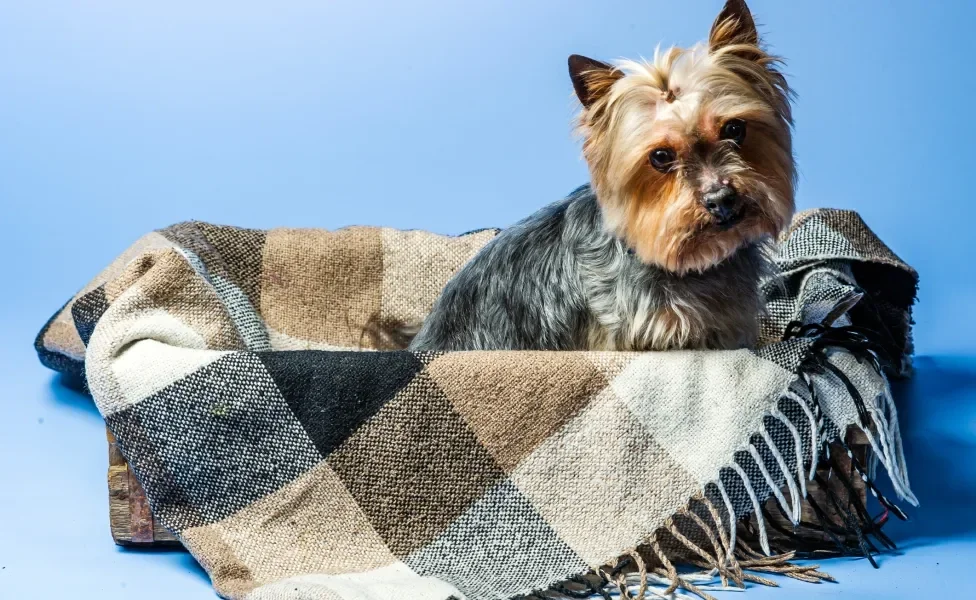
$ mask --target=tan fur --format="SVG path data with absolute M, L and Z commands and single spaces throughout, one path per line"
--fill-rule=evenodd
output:
M 595 350 L 620 351 L 643 350 L 660 350 L 703 348 L 707 346 L 705 319 L 708 315 L 702 315 L 692 306 L 683 307 L 669 306 L 660 310 L 647 312 L 635 319 L 629 328 L 612 330 L 597 321 L 588 331 L 589 339 L 588 348 Z
M 794 211 L 795 168 L 792 154 L 790 92 L 783 75 L 776 69 L 780 60 L 762 50 L 749 16 L 719 16 L 707 42 L 688 49 L 672 48 L 664 52 L 656 51 L 652 61 L 620 61 L 611 69 L 595 69 L 584 74 L 589 98 L 577 121 L 592 181 L 609 228 L 629 245 L 643 261 L 679 274 L 702 271 L 720 262 L 745 245 L 767 237 L 775 237 L 787 226 Z M 746 202 L 745 218 L 731 229 L 716 228 L 700 200 L 707 182 L 716 178 L 729 180 Z M 723 124 L 733 118 L 747 122 L 747 135 L 741 149 L 718 136 Z M 660 146 L 673 149 L 678 156 L 674 169 L 660 174 L 648 162 L 649 153 Z

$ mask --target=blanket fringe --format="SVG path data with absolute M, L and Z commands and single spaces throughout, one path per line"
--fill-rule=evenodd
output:
M 651 550 L 663 566 L 649 567 L 636 549 L 612 563 L 593 572 L 575 577 L 546 590 L 519 597 L 522 600 L 555 600 L 561 598 L 583 599 L 599 597 L 609 600 L 615 593 L 625 600 L 652 598 L 716 600 L 709 592 L 739 590 L 745 589 L 746 582 L 772 587 L 779 587 L 776 582 L 759 574 L 781 575 L 812 583 L 835 580 L 819 570 L 819 565 L 799 565 L 792 563 L 796 553 L 790 552 L 772 556 L 760 555 L 743 543 L 735 550 L 739 560 L 733 560 L 734 569 L 721 565 L 716 556 L 708 555 L 708 560 L 690 560 L 686 563 L 701 570 L 680 574 L 660 549 L 655 535 L 650 543 Z
M 617 594 L 625 600 L 648 597 L 713 599 L 709 591 L 742 589 L 749 583 L 778 587 L 771 574 L 811 583 L 836 581 L 816 565 L 797 565 L 793 561 L 800 558 L 861 555 L 877 567 L 878 546 L 891 550 L 896 546 L 882 530 L 890 515 L 906 520 L 905 512 L 881 492 L 875 483 L 877 463 L 885 467 L 897 497 L 917 507 L 917 500 L 910 490 L 896 408 L 884 372 L 884 352 L 864 332 L 853 327 L 828 328 L 820 325 L 792 325 L 787 330 L 787 337 L 812 337 L 811 355 L 797 374 L 796 389 L 786 389 L 778 406 L 772 408 L 756 435 L 717 477 L 638 546 L 606 566 L 522 598 L 544 599 L 610 597 Z M 858 412 L 857 426 L 872 450 L 864 465 L 822 408 L 815 383 L 818 377 L 836 378 L 848 392 Z M 868 362 L 882 378 L 885 389 L 866 402 L 849 378 L 827 358 L 827 350 L 850 352 L 860 363 Z M 851 481 L 859 478 L 884 511 L 872 518 Z M 727 488 L 740 480 L 752 508 L 738 515 Z M 809 494 L 808 480 L 816 482 L 826 506 Z M 776 510 L 793 528 L 784 527 L 769 510 Z M 835 477 L 840 482 L 841 496 L 828 482 Z M 816 522 L 805 520 L 804 500 Z M 689 572 L 679 571 L 676 564 L 698 569 Z M 777 437 L 768 428 L 783 426 Z M 761 496 L 775 499 L 763 503 Z

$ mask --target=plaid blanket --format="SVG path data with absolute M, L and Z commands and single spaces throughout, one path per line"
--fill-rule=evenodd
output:
M 175 225 L 143 236 L 53 316 L 35 341 L 43 364 L 82 377 L 147 495 L 154 513 L 204 565 L 219 595 L 232 599 L 427 600 L 606 595 L 613 586 L 625 594 L 707 593 L 708 587 L 766 581 L 762 572 L 777 572 L 812 581 L 824 576 L 814 567 L 790 566 L 791 548 L 768 535 L 767 499 L 801 529 L 806 488 L 850 427 L 864 433 L 873 450 L 869 464 L 850 463 L 873 492 L 875 464 L 882 464 L 900 497 L 912 503 L 895 410 L 885 376 L 909 373 L 911 317 L 917 276 L 850 211 L 820 210 L 799 214 L 776 250 L 780 275 L 764 283 L 763 343 L 757 350 L 649 353 L 577 352 L 468 352 L 429 354 L 379 350 L 391 347 L 369 324 L 411 323 L 422 319 L 451 275 L 498 233 L 493 228 L 456 236 L 370 227 L 253 230 L 195 222 Z M 847 508 L 847 539 L 825 525 L 823 535 L 871 553 L 870 535 L 887 539 L 859 507 Z

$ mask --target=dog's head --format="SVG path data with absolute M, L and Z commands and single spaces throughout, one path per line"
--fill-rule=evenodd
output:
M 794 211 L 795 166 L 792 151 L 790 91 L 784 76 L 777 68 L 781 61 L 762 48 L 752 15 L 743 0 L 729 0 L 712 26 L 708 42 L 686 49 L 657 50 L 652 61 L 621 61 L 613 65 L 576 55 L 569 57 L 569 68 L 576 93 L 583 106 L 578 121 L 585 156 L 606 223 L 644 261 L 679 274 L 704 270 L 724 260 L 743 246 L 777 234 L 787 226 Z

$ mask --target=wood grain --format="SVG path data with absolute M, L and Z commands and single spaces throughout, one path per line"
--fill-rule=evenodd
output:
M 122 455 L 114 436 L 107 430 L 109 465 L 108 472 L 109 510 L 109 523 L 112 536 L 116 544 L 127 546 L 148 547 L 183 547 L 176 537 L 155 520 L 152 514 L 144 491 Z
M 785 548 L 797 547 L 789 536 L 782 531 L 791 532 L 794 537 L 819 546 L 832 547 L 832 543 L 826 535 L 819 531 L 804 530 L 799 532 L 779 510 L 777 501 L 774 497 L 768 499 L 765 505 L 767 518 L 771 517 L 775 525 L 767 530 L 771 544 L 780 544 Z M 867 486 L 861 478 L 856 476 L 850 478 L 850 484 L 855 493 L 851 495 L 839 476 L 828 478 L 828 468 L 822 465 L 817 472 L 826 482 L 838 505 L 843 508 L 850 508 L 850 499 L 855 495 L 861 505 L 867 506 Z M 823 510 L 829 522 L 834 526 L 841 529 L 845 528 L 845 518 L 830 499 L 828 492 L 815 481 L 809 481 L 807 485 L 807 496 Z M 860 430 L 852 429 L 847 436 L 846 442 L 860 464 L 866 465 L 870 450 L 869 442 Z M 831 444 L 831 453 L 837 460 L 839 468 L 849 473 L 851 462 L 841 444 Z M 802 502 L 801 522 L 812 524 L 820 523 L 809 501 Z M 846 541 L 851 544 L 855 544 L 856 540 L 851 534 Z M 790 494 L 784 488 L 784 496 L 789 502 Z

